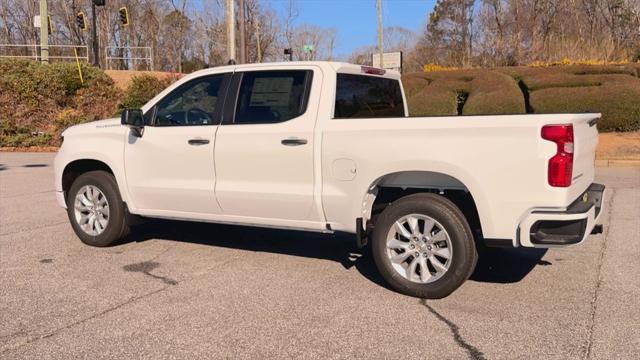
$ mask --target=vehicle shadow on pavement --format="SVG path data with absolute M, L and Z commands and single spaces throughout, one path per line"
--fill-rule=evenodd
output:
M 542 259 L 547 250 L 545 249 L 521 248 L 486 248 L 482 247 L 479 252 L 479 259 L 475 270 L 469 279 L 478 282 L 503 283 L 513 283 L 521 281 L 530 272 L 537 266 L 544 266 L 553 265 L 549 262 Z
M 382 278 L 378 273 L 368 248 L 358 249 L 353 235 L 344 233 L 326 234 L 321 233 L 240 226 L 154 219 L 148 219 L 142 224 L 134 227 L 131 233 L 123 242 L 142 242 L 153 239 L 166 240 L 191 243 L 249 251 L 279 254 L 335 261 L 340 264 L 346 269 L 354 268 L 369 280 L 383 287 L 388 287 Z
M 262 252 L 328 260 L 338 262 L 347 270 L 355 267 L 364 277 L 380 286 L 389 288 L 376 269 L 369 247 L 358 249 L 353 235 L 344 233 L 329 234 L 215 224 L 153 219 L 149 219 L 144 223 L 135 227 L 125 242 L 143 242 L 147 240 L 156 239 L 191 243 L 249 251 Z M 508 283 L 521 281 L 536 265 L 549 265 L 550 263 L 541 260 L 547 250 L 535 249 L 483 249 L 476 268 L 470 279 L 477 282 Z

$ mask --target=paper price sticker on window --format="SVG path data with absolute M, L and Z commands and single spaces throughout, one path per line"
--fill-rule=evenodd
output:
M 250 100 L 250 106 L 288 106 L 291 98 L 291 93 L 293 85 L 293 77 L 271 77 L 267 78 L 256 78 L 253 87 Z

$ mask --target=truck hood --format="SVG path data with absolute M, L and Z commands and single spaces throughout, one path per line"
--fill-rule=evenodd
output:
M 111 118 L 109 119 L 101 120 L 80 124 L 67 128 L 62 134 L 62 136 L 72 136 L 78 134 L 94 133 L 98 133 L 106 131 L 112 131 L 116 128 L 120 128 L 122 126 L 120 122 L 120 118 Z

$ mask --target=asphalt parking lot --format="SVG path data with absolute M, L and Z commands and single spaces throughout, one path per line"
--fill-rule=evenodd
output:
M 640 168 L 597 168 L 597 180 L 607 185 L 604 234 L 593 236 L 583 245 L 567 249 L 551 250 L 496 249 L 484 255 L 470 281 L 446 299 L 427 302 L 388 291 L 375 271 L 371 258 L 357 249 L 351 237 L 206 224 L 152 221 L 138 228 L 128 243 L 104 249 L 86 247 L 75 237 L 64 213 L 54 199 L 52 153 L 0 153 L 0 358 L 66 359 L 71 358 L 326 358 L 516 359 L 533 358 L 584 359 L 640 359 Z

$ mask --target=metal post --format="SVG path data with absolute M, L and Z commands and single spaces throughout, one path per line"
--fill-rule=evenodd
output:
M 378 44 L 380 60 L 380 67 L 382 68 L 384 67 L 383 58 L 383 36 L 382 15 L 382 0 L 377 0 L 377 4 L 378 26 Z
M 97 67 L 99 67 L 100 66 L 99 61 L 99 51 L 97 37 L 97 30 L 96 11 L 96 7 L 94 2 L 93 1 L 91 6 L 92 16 L 92 36 L 93 58 L 93 65 Z
M 149 64 L 149 70 L 152 71 L 154 70 L 153 63 L 153 55 L 152 51 L 153 51 L 151 47 L 148 48 Z
M 240 21 L 239 28 L 239 63 L 246 63 L 246 53 L 245 32 L 246 31 L 245 24 L 246 20 L 245 15 L 245 9 L 244 0 L 238 0 L 239 8 L 239 23 Z
M 40 42 L 41 60 L 44 64 L 49 62 L 48 33 L 48 11 L 47 0 L 40 0 Z
M 226 0 L 227 11 L 226 15 L 227 19 L 227 48 L 229 61 L 235 61 L 235 56 L 236 52 L 235 45 L 235 17 L 234 0 Z

